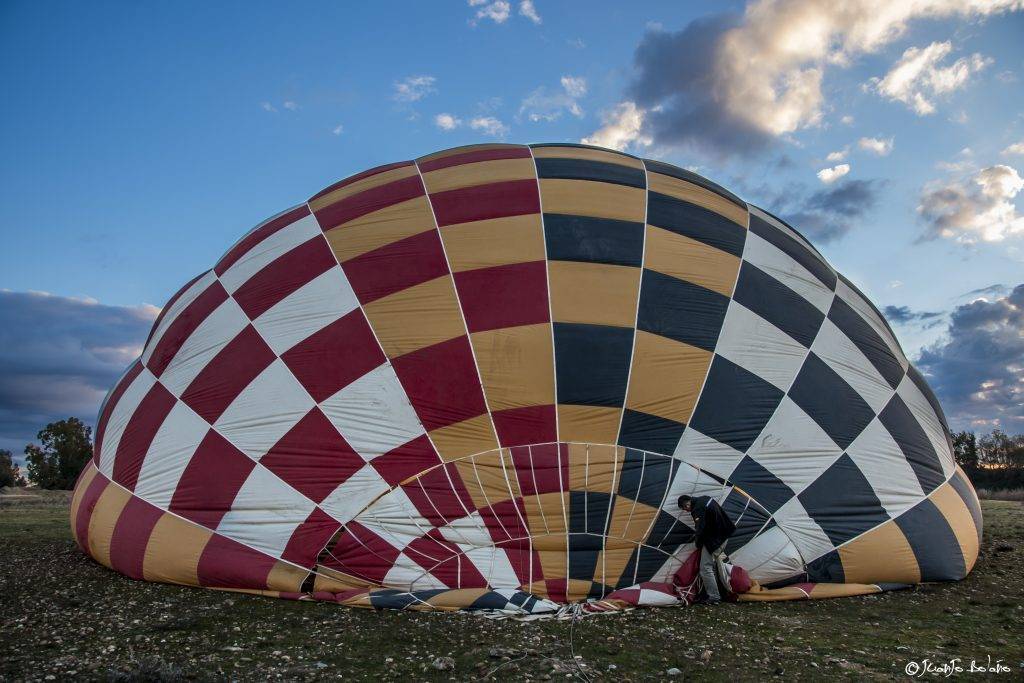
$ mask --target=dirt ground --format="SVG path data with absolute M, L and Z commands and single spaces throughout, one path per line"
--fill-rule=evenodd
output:
M 1020 502 L 984 501 L 986 527 L 982 555 L 973 573 L 964 582 L 921 586 L 912 590 L 858 598 L 767 604 L 728 604 L 715 607 L 663 608 L 594 617 L 576 623 L 492 621 L 474 615 L 378 612 L 133 581 L 101 567 L 78 551 L 68 531 L 65 494 L 41 494 L 33 498 L 12 498 L 6 489 L 0 496 L 0 680 L 61 680 L 68 678 L 121 681 L 230 680 L 554 680 L 746 680 L 847 678 L 851 680 L 905 678 L 907 663 L 928 660 L 933 667 L 952 667 L 953 678 L 979 678 L 969 667 L 1005 666 L 1000 674 L 983 674 L 992 681 L 1024 678 L 1024 507 Z M 941 671 L 921 678 L 944 678 Z

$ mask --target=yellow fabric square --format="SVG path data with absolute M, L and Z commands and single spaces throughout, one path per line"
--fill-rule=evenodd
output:
M 689 182 L 658 173 L 648 173 L 648 183 L 650 191 L 670 196 L 697 205 L 724 216 L 742 227 L 747 228 L 749 219 L 747 210 L 738 206 L 731 201 L 712 191 Z
M 540 179 L 542 206 L 545 213 L 553 213 L 614 219 L 641 222 L 645 221 L 646 201 L 646 193 L 643 189 L 596 181 L 559 179 Z
M 626 404 L 628 408 L 684 424 L 688 423 L 713 355 L 711 352 L 637 329 Z
M 432 194 L 460 188 L 509 181 L 536 178 L 534 164 L 532 158 L 514 158 L 510 159 L 487 160 L 447 167 L 424 173 L 423 176 L 428 192 Z
M 441 228 L 441 234 L 452 271 L 457 272 L 481 268 L 545 260 L 545 245 L 540 213 L 498 218 L 458 224 Z
M 143 571 L 145 580 L 195 586 L 199 586 L 198 571 L 199 560 L 212 534 L 209 530 L 186 521 L 166 512 L 157 522 L 152 532 L 144 554 Z
M 492 411 L 539 405 L 550 405 L 555 402 L 554 381 L 554 368 L 551 326 L 548 322 L 472 333 L 470 337 L 488 404 Z
M 382 297 L 364 306 L 364 311 L 386 354 L 390 359 L 466 334 L 451 275 L 446 275 Z
M 688 281 L 731 298 L 736 282 L 741 261 L 738 257 L 688 237 L 655 226 L 647 225 L 645 246 L 644 267 L 679 279 Z
M 597 324 L 632 328 L 635 324 L 641 269 L 633 267 L 583 262 L 553 261 L 549 263 L 550 296 L 553 319 L 558 322 Z
M 564 404 L 559 404 L 557 408 L 559 437 L 562 441 L 574 441 L 598 444 L 612 444 L 617 440 L 622 411 L 618 408 L 595 406 Z
M 431 431 L 429 436 L 442 460 L 449 461 L 498 448 L 498 444 L 489 414 L 486 413 L 475 417 Z
M 341 263 L 384 246 L 435 228 L 434 220 L 428 200 L 425 196 L 419 196 L 369 213 L 337 226 L 323 226 L 326 238 L 337 259 Z

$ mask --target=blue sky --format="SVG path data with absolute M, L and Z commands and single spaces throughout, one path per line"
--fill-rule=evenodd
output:
M 754 0 L 748 3 L 451 1 L 402 3 L 90 3 L 6 2 L 0 9 L 0 73 L 6 104 L 0 114 L 0 447 L 18 451 L 48 419 L 73 413 L 92 420 L 102 394 L 140 345 L 157 307 L 253 225 L 354 171 L 474 141 L 593 141 L 690 167 L 789 219 L 888 314 L 906 348 L 932 377 L 956 427 L 1024 429 L 1024 321 L 1013 289 L 1024 281 L 1024 40 L 1021 0 L 855 1 L 836 8 L 811 0 Z

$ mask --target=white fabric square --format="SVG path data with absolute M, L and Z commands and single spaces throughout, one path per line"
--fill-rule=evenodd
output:
M 869 405 L 874 413 L 878 414 L 890 400 L 894 392 L 888 382 L 882 377 L 864 354 L 831 320 L 826 319 L 810 349 L 818 356 L 833 370 L 843 378 Z
M 748 232 L 743 255 L 743 259 L 765 272 L 801 296 L 823 313 L 827 313 L 831 304 L 833 293 L 802 265 L 777 247 L 752 232 Z
M 177 397 L 181 396 L 191 383 L 218 353 L 247 327 L 249 322 L 243 311 L 233 299 L 229 298 L 223 302 L 201 322 L 181 346 L 161 376 L 161 381 L 171 393 Z
M 688 469 L 694 471 L 690 464 L 716 475 L 724 478 L 728 476 L 742 459 L 743 454 L 729 446 L 703 434 L 692 427 L 687 427 L 676 448 L 673 457 L 683 461 L 676 475 L 676 480 L 686 481 L 690 475 L 684 470 Z
M 217 531 L 225 536 L 275 557 L 280 558 L 296 528 L 305 521 L 315 507 L 315 504 L 262 466 L 257 465 L 237 493 L 231 508 L 220 522 Z
M 663 506 L 664 512 L 673 516 L 687 527 L 692 528 L 693 522 L 691 514 L 682 510 L 678 506 L 678 498 L 682 495 L 688 495 L 692 497 L 708 496 L 721 504 L 732 490 L 686 463 L 682 463 L 677 466 L 676 473 L 668 487 L 664 500 Z
M 809 515 L 797 497 L 793 497 L 782 506 L 774 515 L 776 522 L 786 533 L 797 548 L 806 563 L 834 550 L 834 545 L 820 525 Z
M 464 555 L 485 578 L 490 586 L 513 587 L 518 587 L 521 583 L 505 551 L 492 545 L 467 548 Z
M 311 214 L 279 230 L 254 246 L 226 270 L 220 277 L 221 282 L 229 293 L 233 293 L 255 274 L 278 258 L 311 238 L 322 234 L 315 217 Z
M 837 283 L 836 296 L 841 299 L 857 312 L 882 339 L 889 347 L 893 355 L 904 370 L 907 368 L 908 363 L 901 349 L 886 325 L 879 317 L 869 303 L 840 279 Z
M 715 352 L 719 355 L 751 372 L 785 392 L 790 388 L 807 355 L 807 349 L 769 322 L 735 301 L 730 301 L 720 337 Z
M 920 486 L 917 476 L 901 450 L 890 434 L 876 417 L 846 450 L 847 454 L 853 461 L 869 483 L 889 516 L 893 518 L 914 506 L 924 498 L 924 493 Z
M 254 325 L 268 345 L 279 356 L 303 340 L 355 309 L 358 305 L 357 299 L 340 267 L 334 266 L 280 301 L 256 319 Z
M 152 354 L 164 334 L 181 312 L 216 281 L 216 275 L 214 271 L 210 270 L 197 279 L 171 306 L 164 315 L 157 330 L 153 334 L 152 338 L 143 353 L 142 358 L 144 364 L 148 364 Z
M 449 587 L 403 553 L 398 557 L 385 576 L 382 583 L 386 587 L 409 592 L 434 589 L 444 589 Z
M 482 517 L 478 511 L 474 511 L 467 515 L 450 521 L 448 525 L 440 528 L 440 533 L 444 539 L 456 544 L 471 546 L 487 546 L 495 542 Z
M 905 375 L 898 387 L 896 393 L 900 396 L 924 431 L 938 456 L 943 469 L 944 477 L 949 478 L 955 470 L 955 465 L 944 430 L 938 417 L 928 400 L 911 379 L 909 375 Z
M 253 459 L 258 460 L 316 405 L 305 389 L 296 379 L 282 360 L 276 359 L 239 394 L 218 419 L 215 425 L 218 431 L 234 445 Z
M 209 424 L 185 404 L 179 401 L 174 405 L 155 435 L 143 462 L 134 493 L 138 496 L 162 509 L 168 509 L 182 474 L 200 444 L 210 430 Z
M 320 404 L 321 409 L 353 449 L 365 459 L 370 460 L 389 451 L 423 434 L 424 430 L 413 408 L 390 363 L 385 363 L 343 388 Z
M 156 382 L 156 377 L 147 369 L 143 367 L 141 371 L 121 395 L 120 399 L 111 411 L 104 430 L 103 439 L 100 445 L 100 454 L 99 471 L 109 478 L 113 479 L 114 464 L 116 453 L 125 428 L 141 402 Z
M 801 491 L 837 460 L 842 455 L 842 451 L 821 427 L 790 398 L 785 396 L 758 438 L 747 451 L 747 455 L 767 469 L 797 493 Z
M 348 522 L 362 511 L 380 495 L 390 488 L 388 484 L 372 466 L 366 465 L 343 482 L 319 504 L 320 508 L 336 520 L 343 524 Z
M 383 496 L 379 500 L 357 517 L 357 521 L 372 531 L 398 550 L 402 550 L 412 541 L 425 535 L 433 528 L 432 524 L 422 516 L 401 487 L 396 487 Z
M 751 578 L 762 583 L 768 583 L 797 575 L 803 571 L 803 563 L 797 548 L 782 529 L 776 526 L 762 533 L 729 556 L 733 563 L 744 568 L 750 574 Z

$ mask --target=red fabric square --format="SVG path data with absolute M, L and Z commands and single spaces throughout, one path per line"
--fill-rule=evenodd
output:
M 357 308 L 313 334 L 280 356 L 301 384 L 307 389 L 315 401 L 320 402 L 328 398 L 347 385 L 384 363 L 386 359 L 376 339 L 361 310 Z
M 508 499 L 494 504 L 489 507 L 480 508 L 479 513 L 493 541 L 498 543 L 527 538 L 531 534 L 524 524 L 527 515 L 521 504 L 521 499 L 516 500 Z
M 141 361 L 136 361 L 121 378 L 103 403 L 97 423 L 94 442 L 95 443 L 94 462 L 99 466 L 104 434 L 111 413 L 127 389 L 142 371 L 143 367 Z M 109 456 L 114 458 L 114 453 Z
M 209 272 L 207 271 L 195 276 L 177 291 L 163 306 L 153 324 L 147 337 L 144 348 L 148 347 L 154 335 L 167 314 L 182 295 L 190 288 L 201 278 Z
M 233 500 L 255 466 L 255 462 L 214 431 L 210 429 L 183 472 L 169 507 L 170 511 L 210 529 L 216 529 L 224 515 L 231 509 Z
M 543 572 L 539 553 L 533 550 L 529 539 L 520 539 L 497 544 L 498 548 L 505 552 L 521 586 L 527 586 L 531 583 L 543 579 Z
M 447 156 L 427 161 L 419 164 L 419 169 L 423 173 L 445 168 L 472 163 L 491 160 L 522 158 L 531 158 L 530 148 L 523 146 L 509 146 L 498 148 L 472 151 Z
M 546 261 L 534 261 L 459 272 L 454 275 L 459 297 L 469 332 L 474 332 L 546 322 L 550 320 L 547 284 Z
M 276 356 L 252 325 L 248 326 L 219 351 L 196 377 L 181 396 L 182 400 L 212 425 L 240 393 L 265 369 L 275 360 Z
M 404 551 L 407 556 L 443 583 L 450 588 L 479 588 L 488 586 L 486 579 L 467 557 L 461 553 L 456 545 L 444 539 L 437 530 L 432 530 L 427 536 L 416 539 L 410 543 Z
M 114 569 L 132 578 L 143 579 L 143 565 L 145 553 L 152 530 L 164 512 L 152 505 L 132 495 L 123 510 L 113 530 L 110 545 L 110 560 Z
M 365 580 L 372 583 L 380 584 L 399 556 L 399 551 L 387 542 L 358 522 L 349 521 L 330 550 L 330 556 L 324 559 L 324 566 Z
M 396 486 L 403 481 L 442 463 L 427 435 L 422 435 L 405 444 L 372 459 L 370 463 L 382 478 L 392 487 Z
M 568 469 L 568 448 L 566 444 L 543 444 L 529 447 L 523 446 L 511 448 L 511 453 L 517 476 L 523 495 L 532 495 L 556 492 L 568 489 L 569 476 Z
M 475 507 L 455 466 L 451 463 L 434 469 L 401 486 L 403 491 L 421 515 L 436 527 L 444 526 L 455 520 L 466 517 L 470 513 L 474 511 Z
M 239 241 L 220 259 L 214 270 L 218 276 L 222 274 L 255 246 L 277 232 L 291 224 L 309 215 L 310 211 L 306 205 L 302 205 L 267 221 L 253 230 Z
M 440 238 L 436 230 L 428 230 L 384 246 L 351 259 L 342 264 L 351 286 L 361 302 L 365 304 L 388 295 L 447 274 L 449 270 Z
M 221 535 L 215 534 L 210 538 L 199 559 L 197 570 L 200 585 L 207 587 L 228 588 L 249 588 L 266 589 L 268 576 L 278 560 L 270 556 Z
M 90 484 L 82 495 L 74 524 L 75 539 L 82 550 L 89 553 L 88 533 L 91 519 L 97 501 L 110 483 L 106 477 L 97 472 Z
M 333 534 L 341 527 L 340 523 L 316 507 L 309 516 L 293 533 L 282 555 L 282 559 L 289 561 L 304 567 L 311 568 L 315 565 L 318 556 Z
M 411 161 L 402 161 L 375 167 L 348 177 L 327 187 L 309 199 L 309 203 L 334 191 L 352 184 L 360 180 L 391 170 L 402 167 L 410 166 L 415 162 Z
M 474 359 L 468 337 L 459 337 L 412 352 L 392 360 L 392 364 L 413 406 L 427 431 L 453 424 L 487 412 Z
M 149 448 L 158 430 L 177 401 L 173 395 L 158 381 L 150 389 L 136 408 L 125 428 L 118 445 L 113 471 L 113 480 L 130 490 L 134 490 L 140 471 Z
M 249 318 L 254 320 L 287 296 L 337 264 L 336 259 L 322 236 L 317 235 L 279 257 L 256 273 L 233 293 L 233 297 Z
M 352 449 L 318 408 L 314 407 L 261 458 L 260 463 L 276 474 L 285 482 L 318 504 L 342 483 L 365 465 L 364 460 Z
M 327 230 L 370 213 L 425 194 L 419 175 L 413 175 L 347 197 L 316 211 L 316 217 L 323 229 Z
M 556 440 L 556 410 L 554 405 L 543 405 L 510 409 L 494 412 L 492 416 L 501 445 L 506 447 L 550 442 Z
M 215 280 L 211 285 L 186 306 L 170 324 L 164 332 L 150 356 L 147 367 L 158 377 L 162 374 L 182 345 L 202 322 L 229 297 L 219 280 Z
M 442 227 L 454 224 L 509 216 L 522 215 L 541 212 L 537 180 L 529 179 L 499 182 L 439 192 L 430 196 L 438 226 Z

